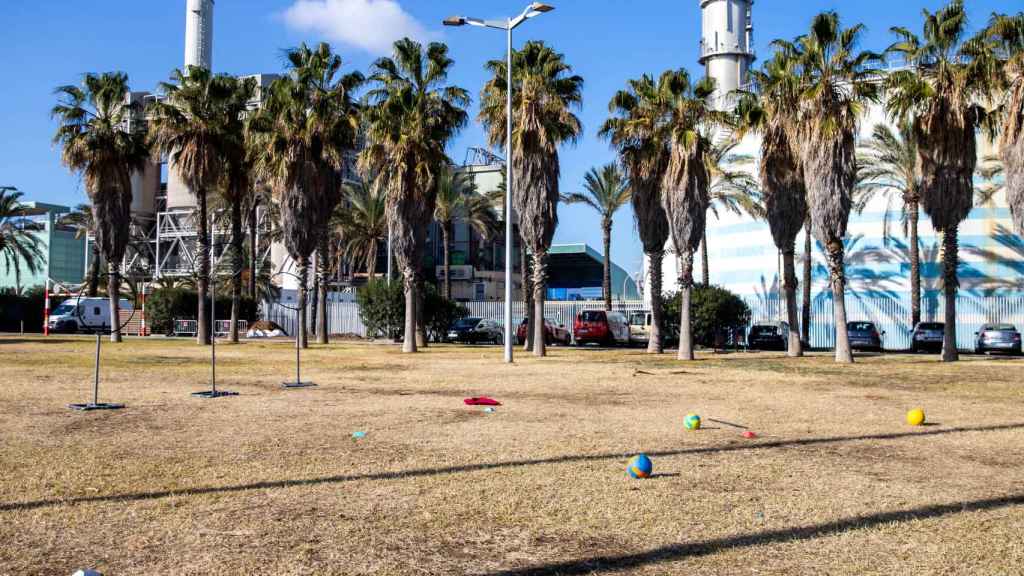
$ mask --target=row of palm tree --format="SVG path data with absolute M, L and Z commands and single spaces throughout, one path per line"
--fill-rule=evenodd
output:
M 23 269 L 28 272 L 34 274 L 41 268 L 44 257 L 41 243 L 33 228 L 25 224 L 25 207 L 20 203 L 23 193 L 13 188 L 0 186 L 0 257 L 3 261 L 6 275 L 14 272 L 16 288 L 20 290 Z

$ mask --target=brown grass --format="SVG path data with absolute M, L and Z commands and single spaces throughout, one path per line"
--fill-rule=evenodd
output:
M 293 374 L 293 349 L 283 341 L 218 346 L 220 384 L 242 395 L 218 400 L 193 399 L 188 394 L 208 386 L 208 350 L 191 343 L 156 339 L 104 346 L 102 400 L 127 403 L 123 412 L 73 413 L 64 406 L 90 397 L 92 341 L 88 338 L 0 339 L 0 574 L 69 574 L 78 567 L 92 566 L 107 574 L 803 574 L 1024 574 L 1024 383 L 1024 361 L 972 358 L 951 366 L 923 356 L 864 357 L 854 366 L 836 366 L 826 355 L 788 360 L 777 354 L 704 355 L 687 364 L 630 350 L 606 351 L 554 348 L 545 360 L 521 356 L 514 366 L 503 365 L 496 347 L 433 346 L 417 356 L 403 356 L 390 346 L 347 343 L 309 350 L 303 374 L 321 387 L 287 392 L 278 385 Z M 642 450 L 653 456 L 656 478 L 630 481 L 623 473 L 627 457 Z M 462 397 L 487 394 L 506 403 L 492 415 L 462 404 Z M 935 425 L 912 429 L 903 423 L 904 412 L 922 405 Z M 704 430 L 685 433 L 681 418 L 690 410 L 705 416 Z M 748 426 L 761 436 L 755 441 L 712 419 Z

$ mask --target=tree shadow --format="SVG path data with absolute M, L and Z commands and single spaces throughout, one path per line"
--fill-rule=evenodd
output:
M 483 471 L 541 465 L 610 460 L 626 460 L 633 454 L 625 453 L 602 453 L 585 455 L 567 455 L 545 458 L 415 469 L 400 471 L 330 476 L 304 479 L 274 480 L 223 486 L 212 486 L 120 494 L 75 497 L 18 502 L 0 503 L 0 512 L 30 510 L 54 506 L 112 502 L 124 502 L 153 500 L 177 496 L 191 496 L 239 492 L 250 490 L 284 488 L 365 481 L 381 481 Z M 918 432 L 898 432 L 853 436 L 831 436 L 761 442 L 754 444 L 739 444 L 644 452 L 651 457 L 662 457 L 762 450 L 777 448 L 875 440 L 892 440 L 970 432 L 985 432 L 1024 429 L 1024 423 L 1005 424 L 977 427 L 958 427 Z
M 611 556 L 599 556 L 539 566 L 493 572 L 490 576 L 524 576 L 596 574 L 602 572 L 613 572 L 636 568 L 643 566 L 706 556 L 726 550 L 817 539 L 851 531 L 904 521 L 938 518 L 967 511 L 983 511 L 1024 504 L 1024 492 L 1001 497 L 932 505 L 911 509 L 855 516 L 830 522 L 686 543 L 672 544 L 637 553 Z

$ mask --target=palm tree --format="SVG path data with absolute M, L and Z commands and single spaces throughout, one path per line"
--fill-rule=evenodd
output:
M 967 16 L 961 0 L 956 0 L 933 13 L 924 10 L 923 39 L 904 28 L 892 28 L 899 39 L 888 51 L 904 56 L 910 65 L 909 69 L 892 73 L 887 80 L 889 114 L 910 126 L 917 144 L 917 161 L 920 171 L 922 204 L 936 230 L 943 235 L 943 283 L 946 308 L 943 361 L 956 361 L 958 357 L 956 338 L 956 295 L 958 287 L 958 227 L 973 207 L 973 179 L 977 162 L 976 131 L 984 124 L 987 112 L 979 104 L 989 91 L 991 62 L 980 43 L 966 40 Z
M 16 286 L 20 291 L 22 265 L 33 274 L 37 273 L 45 256 L 40 246 L 41 242 L 32 226 L 26 226 L 22 219 L 24 215 L 24 208 L 19 201 L 23 194 L 12 187 L 0 187 L 0 256 L 3 260 L 5 267 L 5 273 L 9 273 L 13 267 L 15 278 Z
M 488 198 L 478 193 L 474 179 L 472 174 L 455 170 L 450 166 L 441 172 L 437 181 L 437 192 L 434 216 L 441 230 L 442 239 L 444 276 L 443 293 L 447 299 L 451 299 L 450 260 L 451 233 L 454 222 L 463 221 L 484 239 L 488 239 L 497 227 L 497 217 Z
M 826 11 L 813 18 L 809 32 L 797 39 L 795 44 L 777 43 L 779 47 L 798 58 L 801 78 L 797 98 L 801 113 L 795 130 L 807 192 L 813 233 L 825 247 L 832 291 L 836 334 L 835 358 L 837 362 L 853 363 L 846 326 L 844 249 L 843 239 L 846 234 L 856 176 L 855 137 L 866 104 L 878 101 L 879 91 L 877 80 L 879 72 L 869 67 L 879 56 L 869 51 L 857 52 L 857 46 L 865 28 L 861 24 L 842 29 L 838 13 Z
M 693 283 L 693 254 L 703 238 L 709 204 L 710 174 L 708 169 L 712 146 L 709 132 L 728 123 L 727 115 L 712 108 L 710 98 L 716 88 L 714 80 L 707 77 L 693 84 L 685 69 L 665 71 L 660 80 L 664 109 L 664 134 L 669 144 L 669 160 L 662 181 L 662 203 L 668 219 L 674 245 L 680 260 L 679 276 L 681 317 L 678 360 L 694 360 L 692 327 L 690 321 L 690 306 Z
M 1004 167 L 1007 197 L 1017 235 L 1024 235 L 1024 11 L 1013 15 L 994 14 L 984 35 L 993 42 L 999 66 L 995 67 L 993 77 L 997 99 L 996 118 L 1000 127 L 998 144 L 1000 156 Z
M 130 175 L 133 170 L 141 170 L 150 155 L 144 133 L 124 128 L 137 125 L 130 121 L 132 115 L 139 112 L 130 104 L 127 74 L 119 73 L 85 74 L 81 86 L 68 85 L 57 88 L 58 102 L 51 112 L 60 124 L 53 141 L 61 147 L 61 160 L 66 167 L 82 176 L 92 205 L 95 239 L 108 265 L 108 290 L 112 320 L 119 318 L 119 299 L 120 266 L 130 239 L 132 193 Z M 110 340 L 118 343 L 121 339 L 118 322 L 114 321 Z
M 666 243 L 669 237 L 669 225 L 661 200 L 660 188 L 668 156 L 667 140 L 661 135 L 662 121 L 660 83 L 656 83 L 653 77 L 645 74 L 638 79 L 629 80 L 626 89 L 618 91 L 609 103 L 610 116 L 599 131 L 602 136 L 609 139 L 627 173 L 635 221 L 647 261 L 652 323 L 647 353 L 658 354 L 663 351 L 662 333 L 663 321 L 662 290 L 662 265 Z
M 205 302 L 208 297 L 210 270 L 210 235 L 208 217 L 208 195 L 220 187 L 225 170 L 231 141 L 240 137 L 234 131 L 233 124 L 238 120 L 227 114 L 238 90 L 238 79 L 225 75 L 215 75 L 206 69 L 189 66 L 186 71 L 176 70 L 172 73 L 172 82 L 160 84 L 166 99 L 152 103 L 150 113 L 150 138 L 156 148 L 168 156 L 169 164 L 196 197 L 198 202 L 195 216 L 198 248 L 196 267 L 198 272 L 197 341 L 201 344 L 209 344 L 211 323 L 207 318 Z
M 386 187 L 388 219 L 392 226 L 392 244 L 397 263 L 403 274 L 406 304 L 403 352 L 412 353 L 417 351 L 418 300 L 419 268 L 428 225 L 433 217 L 436 194 L 436 180 L 448 161 L 444 148 L 466 123 L 469 95 L 463 88 L 447 84 L 447 76 L 454 62 L 448 55 L 447 45 L 432 42 L 426 47 L 405 37 L 394 44 L 394 57 L 378 59 L 374 64 L 371 79 L 375 87 L 367 94 L 366 122 L 368 142 L 359 159 L 364 171 L 382 176 Z
M 796 109 L 798 78 L 795 72 L 796 61 L 791 54 L 780 48 L 761 70 L 751 73 L 761 89 L 759 94 L 744 94 L 736 111 L 743 130 L 753 130 L 761 134 L 761 157 L 759 177 L 764 203 L 764 212 L 776 246 L 783 256 L 783 283 L 786 294 L 787 316 L 789 327 L 787 354 L 791 357 L 802 357 L 803 351 L 798 325 L 796 302 L 797 281 L 795 267 L 795 248 L 796 238 L 807 221 L 807 197 L 803 171 L 793 137 L 797 120 Z M 803 307 L 805 320 L 802 332 L 805 340 L 809 340 L 810 288 L 810 234 L 808 230 L 805 238 Z
M 335 211 L 331 226 L 336 231 L 341 243 L 341 253 L 353 262 L 360 261 L 365 262 L 367 278 L 371 281 L 376 273 L 378 248 L 380 243 L 386 241 L 388 233 L 388 224 L 386 216 L 386 196 L 380 186 L 363 179 L 347 183 L 344 187 L 344 200 Z
M 733 136 L 727 136 L 712 143 L 707 155 L 708 170 L 712 182 L 709 192 L 709 209 L 716 219 L 720 218 L 719 210 L 723 209 L 736 215 L 747 215 L 754 219 L 764 218 L 764 209 L 759 198 L 758 183 L 746 168 L 754 163 L 754 157 L 747 154 L 738 154 L 733 151 L 739 146 L 741 140 Z M 706 226 L 701 245 L 702 283 L 707 286 L 710 282 Z
M 592 168 L 584 175 L 584 188 L 588 194 L 578 193 L 563 194 L 561 199 L 568 204 L 584 204 L 596 210 L 601 218 L 604 254 L 602 287 L 606 310 L 612 310 L 611 279 L 611 236 L 614 213 L 629 202 L 631 197 L 631 189 L 623 172 L 616 163 L 609 163 L 600 168 Z
M 911 326 L 916 326 L 921 320 L 920 251 L 918 235 L 919 223 L 920 183 L 921 179 L 917 162 L 917 147 L 911 127 L 905 123 L 900 126 L 898 133 L 885 124 L 876 125 L 871 138 L 867 140 L 858 152 L 859 180 L 856 191 L 857 195 L 855 206 L 860 213 L 876 195 L 897 195 L 902 207 L 902 220 L 905 224 L 904 231 L 909 237 L 911 296 Z
M 527 324 L 526 338 L 523 344 L 524 351 L 533 351 L 533 346 L 534 327 L 532 310 L 533 306 L 533 295 L 531 287 L 529 254 L 526 248 L 526 241 L 522 234 L 523 230 L 521 225 L 517 224 L 517 238 L 519 242 L 519 251 L 521 286 L 524 303 L 524 319 Z M 506 203 L 507 181 L 506 174 L 506 167 L 501 168 L 501 179 L 496 189 L 489 194 L 492 208 L 500 209 L 504 215 Z
M 562 55 L 541 41 L 529 41 L 519 50 L 512 53 L 512 83 L 513 132 L 511 146 L 506 141 L 506 96 L 510 88 L 506 79 L 507 65 L 505 59 L 489 61 L 486 67 L 492 76 L 482 91 L 479 118 L 487 130 L 490 144 L 511 149 L 513 177 L 513 203 L 519 215 L 521 234 L 528 244 L 533 258 L 532 276 L 534 333 L 533 352 L 535 356 L 545 356 L 544 300 L 547 277 L 547 254 L 558 222 L 557 213 L 560 167 L 558 149 L 564 142 L 575 142 L 582 133 L 582 124 L 571 109 L 581 107 L 583 78 L 574 74 Z
M 93 234 L 94 226 L 91 207 L 87 204 L 80 204 L 60 219 L 61 224 L 75 229 L 75 239 L 85 238 L 88 242 L 88 235 Z M 98 244 L 94 241 L 91 246 L 91 252 L 87 280 L 87 296 L 92 297 L 97 296 L 99 283 L 101 258 Z
M 341 57 L 333 53 L 328 43 L 321 43 L 314 49 L 303 44 L 286 52 L 291 72 L 273 83 L 265 106 L 249 121 L 249 144 L 258 180 L 269 184 L 278 200 L 285 248 L 298 267 L 299 291 L 298 306 L 303 312 L 308 301 L 310 257 L 318 249 L 323 253 L 331 215 L 341 199 L 341 174 L 345 159 L 355 148 L 360 128 L 360 109 L 352 94 L 365 81 L 361 73 L 354 72 L 338 76 L 343 64 Z M 308 347 L 305 313 L 300 313 L 297 335 L 300 346 Z M 325 317 L 318 327 L 319 340 L 324 343 L 327 332 Z M 326 285 L 321 274 L 321 285 Z

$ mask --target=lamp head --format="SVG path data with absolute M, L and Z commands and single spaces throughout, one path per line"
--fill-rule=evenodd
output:
M 452 16 L 443 20 L 443 24 L 446 26 L 462 26 L 466 24 L 466 18 L 461 16 Z
M 554 10 L 554 6 L 545 3 L 537 2 L 533 2 L 530 7 L 530 11 L 543 13 L 548 12 Z

